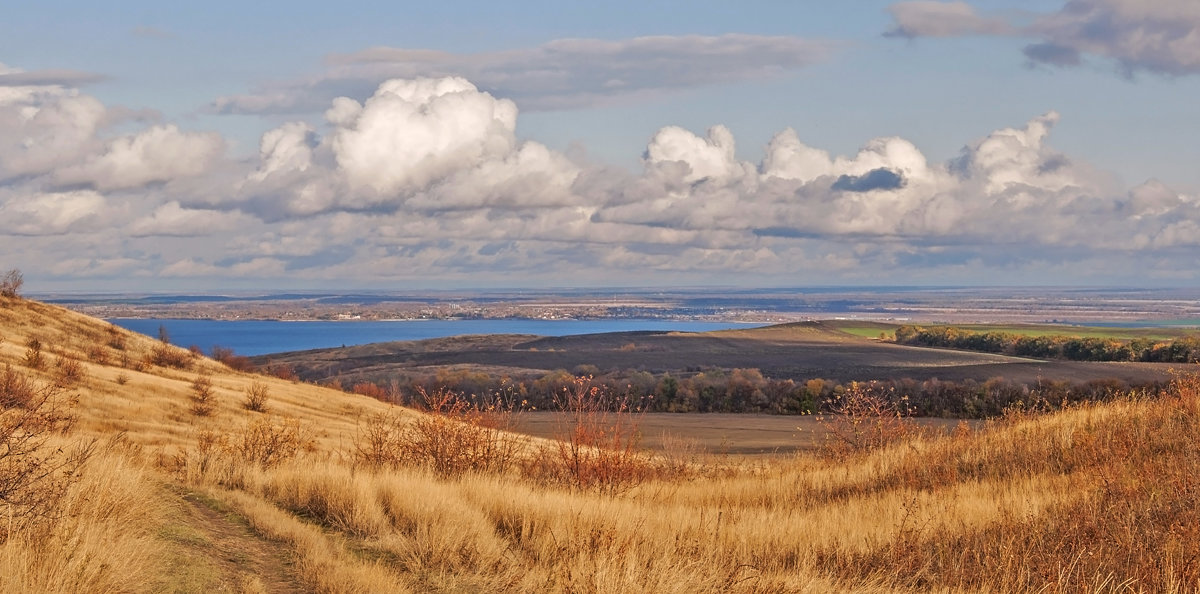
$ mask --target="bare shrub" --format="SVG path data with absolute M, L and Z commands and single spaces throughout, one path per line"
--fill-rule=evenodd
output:
M 215 398 L 212 387 L 211 377 L 205 374 L 201 374 L 194 379 L 191 386 L 192 393 L 190 397 L 191 403 L 190 409 L 192 413 L 198 416 L 207 416 L 211 415 L 215 407 Z
M 484 405 L 474 403 L 463 394 L 446 389 L 440 389 L 431 393 L 419 388 L 419 404 L 427 413 L 406 425 L 401 435 L 404 454 L 402 458 L 430 468 L 435 472 L 444 476 L 468 472 L 504 471 L 514 463 L 519 453 L 520 443 L 517 437 L 508 431 L 512 427 L 514 413 L 511 403 L 504 403 L 498 398 Z
M 108 365 L 109 361 L 110 361 L 108 352 L 102 345 L 94 344 L 87 347 L 86 351 L 86 355 L 89 360 L 100 365 Z
M 9 364 L 5 364 L 3 373 L 0 373 L 0 408 L 24 408 L 33 400 L 35 393 L 34 383 L 24 374 L 17 372 Z
M 515 412 L 511 402 L 496 396 L 485 404 L 475 403 L 461 393 L 443 389 L 431 392 L 419 389 L 419 405 L 426 414 L 406 422 L 396 414 L 378 414 L 370 416 L 360 425 L 354 446 L 354 458 L 358 463 L 373 467 L 417 466 L 428 468 L 443 477 L 468 472 L 502 472 L 512 467 L 521 453 L 521 440 L 511 433 Z
M 118 351 L 124 351 L 126 348 L 125 338 L 120 328 L 114 325 L 110 325 L 107 329 L 108 335 L 107 345 L 111 348 Z
M 53 384 L 38 385 L 6 365 L 0 380 L 0 398 L 5 404 L 0 410 L 0 517 L 5 517 L 8 523 L 0 523 L 0 543 L 4 542 L 11 530 L 20 529 L 32 522 L 55 517 L 59 509 L 59 502 L 90 452 L 86 447 L 67 452 L 48 443 L 54 434 L 69 431 L 73 421 L 63 387 Z
M 852 381 L 846 389 L 837 392 L 825 402 L 825 411 L 815 418 L 826 431 L 826 441 L 822 450 L 829 456 L 839 456 L 870 451 L 918 434 L 919 428 L 911 417 L 913 408 L 909 406 L 907 396 L 897 397 L 891 387 L 884 388 L 874 382 L 862 383 Z
M 294 368 L 290 365 L 283 363 L 277 364 L 268 364 L 267 369 L 268 374 L 277 378 L 289 381 L 297 381 L 299 378 Z
M 56 360 L 56 365 L 57 373 L 55 381 L 61 386 L 68 388 L 78 385 L 86 377 L 86 372 L 81 362 L 73 358 L 60 354 Z
M 297 419 L 277 419 L 269 417 L 260 417 L 251 422 L 230 444 L 231 452 L 243 462 L 254 464 L 263 469 L 268 469 L 295 457 L 310 442 Z
M 245 389 L 245 399 L 243 404 L 246 409 L 255 412 L 266 412 L 267 408 L 267 402 L 269 398 L 269 387 L 263 383 L 256 381 Z
M 403 436 L 405 423 L 397 414 L 376 413 L 369 416 L 359 425 L 354 444 L 353 456 L 356 462 L 374 468 L 397 467 L 402 465 L 405 455 Z
M 565 425 L 559 428 L 557 439 L 548 459 L 532 460 L 524 470 L 536 478 L 562 483 L 576 488 L 615 494 L 631 488 L 655 474 L 654 462 L 639 450 L 641 409 L 633 406 L 625 396 L 615 396 L 609 391 L 593 383 L 591 377 L 579 377 L 556 398 L 559 410 L 565 414 Z
M 19 269 L 13 268 L 4 273 L 0 278 L 0 296 L 8 298 L 18 298 L 24 282 L 23 275 Z
M 254 371 L 255 367 L 248 357 L 236 355 L 233 349 L 214 345 L 211 349 L 211 355 L 213 359 L 225 365 L 234 371 L 249 372 Z
M 189 351 L 173 346 L 166 342 L 159 342 L 152 350 L 149 358 L 149 362 L 154 365 L 179 369 L 185 369 L 190 365 L 192 356 Z
M 203 477 L 214 468 L 221 456 L 230 448 L 225 436 L 209 428 L 198 432 L 195 449 L 190 455 L 182 454 L 177 461 L 182 469 L 191 466 L 191 470 L 199 477 Z
M 27 348 L 24 359 L 26 367 L 33 369 L 41 369 L 45 363 L 42 351 L 42 345 L 40 340 L 35 337 L 31 337 L 26 344 Z
M 351 388 L 351 392 L 357 394 L 373 398 L 383 401 L 387 401 L 387 391 L 376 384 L 369 382 L 357 382 Z
M 116 384 L 123 386 L 127 384 L 129 380 L 129 375 L 123 372 L 119 372 L 115 378 Z

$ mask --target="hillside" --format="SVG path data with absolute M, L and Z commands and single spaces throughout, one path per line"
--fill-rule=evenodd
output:
M 0 512 L 11 519 L 0 531 L 0 592 L 461 592 L 1195 592 L 1200 583 L 1200 381 L 1182 376 L 1170 396 L 1153 401 L 1132 396 L 1105 405 L 1080 405 L 1052 415 L 1015 414 L 975 430 L 964 427 L 947 437 L 925 437 L 902 422 L 870 421 L 848 447 L 821 455 L 748 462 L 674 450 L 652 459 L 628 450 L 602 458 L 610 472 L 567 483 L 551 471 L 562 450 L 553 444 L 506 437 L 474 422 L 435 425 L 447 441 L 491 436 L 485 444 L 508 444 L 513 455 L 476 451 L 477 470 L 435 466 L 414 452 L 389 450 L 391 430 L 441 419 L 316 386 L 241 373 L 59 308 L 0 297 L 0 362 L 6 369 L 0 442 Z M 257 382 L 268 390 L 267 414 L 245 410 L 246 390 Z M 198 377 L 210 378 L 213 411 L 197 416 Z M 21 492 L 9 478 L 34 477 Z M 585 447 L 573 453 L 586 463 L 594 450 Z M 45 437 L 43 447 L 13 449 Z

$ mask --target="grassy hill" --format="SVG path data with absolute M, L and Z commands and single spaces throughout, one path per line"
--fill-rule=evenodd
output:
M 444 407 L 437 417 L 320 387 L 231 371 L 209 360 L 62 309 L 25 300 L 0 299 L 0 592 L 830 592 L 1196 592 L 1200 581 L 1200 381 L 1181 376 L 1172 395 L 1161 399 L 1128 398 L 1044 416 L 1019 414 L 940 437 L 926 436 L 896 418 L 838 417 L 829 420 L 844 446 L 823 455 L 749 461 L 695 455 L 682 446 L 651 457 L 628 448 L 597 450 L 588 445 L 630 446 L 629 434 L 581 416 L 579 425 L 597 437 L 574 449 L 495 431 L 486 413 Z M 441 439 L 419 443 L 394 439 L 413 426 Z M 265 413 L 245 408 L 250 389 L 268 394 Z M 573 460 L 584 474 L 564 474 L 556 464 Z

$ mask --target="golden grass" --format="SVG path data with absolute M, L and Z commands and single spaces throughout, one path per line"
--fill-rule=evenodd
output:
M 61 518 L 0 543 L 0 591 L 152 591 L 165 589 L 172 566 L 165 541 L 187 541 L 190 528 L 169 512 L 189 489 L 218 502 L 254 532 L 251 544 L 287 557 L 291 580 L 318 592 L 1198 592 L 1200 584 L 1200 382 L 1183 377 L 1173 397 L 1150 401 L 1133 396 L 1109 404 L 1078 407 L 1048 416 L 1020 415 L 948 436 L 911 436 L 881 448 L 831 459 L 807 454 L 752 461 L 729 460 L 690 472 L 660 473 L 618 490 L 583 488 L 528 478 L 519 465 L 500 471 L 440 473 L 421 467 L 375 467 L 354 461 L 364 420 L 383 413 L 411 420 L 421 414 L 351 394 L 233 371 L 207 359 L 190 359 L 187 369 L 119 364 L 141 360 L 158 347 L 155 341 L 108 328 L 105 323 L 33 302 L 0 300 L 0 362 L 18 367 L 40 381 L 52 381 L 58 356 L 82 361 L 83 377 L 73 391 L 78 422 L 64 442 L 124 435 L 91 457 L 68 493 Z M 244 439 L 277 436 L 288 426 L 304 428 L 301 447 L 269 462 L 245 452 Z M 216 403 L 212 415 L 200 418 L 188 412 L 192 382 L 200 372 L 210 375 Z M 270 415 L 245 410 L 245 394 L 256 382 L 270 391 Z M 41 340 L 50 362 L 38 371 L 22 366 L 30 337 Z M 530 439 L 523 449 L 532 460 L 554 455 L 554 445 Z M 239 575 L 241 591 L 266 591 L 265 576 Z M 230 583 L 233 578 L 197 576 L 196 583 Z

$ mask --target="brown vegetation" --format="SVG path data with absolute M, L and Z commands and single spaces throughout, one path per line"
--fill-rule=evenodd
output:
M 357 454 L 422 425 L 435 431 L 490 430 L 488 423 L 470 422 L 487 411 L 448 393 L 429 397 L 428 413 L 306 384 L 245 374 L 208 359 L 193 359 L 188 371 L 164 366 L 111 368 L 84 355 L 96 343 L 109 350 L 109 362 L 150 356 L 157 344 L 134 335 L 123 335 L 123 350 L 103 323 L 33 302 L 13 302 L 0 310 L 4 426 L 31 428 L 30 439 L 0 458 L 23 477 L 42 474 L 48 479 L 25 483 L 55 512 L 26 515 L 0 542 L 0 592 L 211 591 L 265 589 L 266 577 L 232 565 L 207 543 L 216 525 L 247 526 L 248 558 L 276 553 L 291 561 L 274 568 L 299 589 L 319 592 L 1194 592 L 1200 589 L 1200 379 L 1182 374 L 1158 397 L 1128 392 L 1107 403 L 1070 403 L 1057 412 L 1017 408 L 979 428 L 946 435 L 864 430 L 852 455 L 829 457 L 809 454 L 763 460 L 724 459 L 709 463 L 720 470 L 699 473 L 661 471 L 700 463 L 673 455 L 674 461 L 638 448 L 637 417 L 591 423 L 585 413 L 569 429 L 583 425 L 578 458 L 569 439 L 559 442 L 522 438 L 499 430 L 518 449 L 514 464 L 440 470 L 430 460 L 397 449 L 396 462 Z M 613 489 L 539 479 L 526 468 L 585 457 L 589 446 L 611 449 L 646 466 Z M 57 381 L 59 365 L 24 366 L 27 340 L 36 332 L 55 354 L 82 366 L 83 374 L 70 392 Z M 830 405 L 868 425 L 877 418 L 905 418 L 883 402 L 871 402 L 877 391 L 860 392 L 868 400 Z M 257 381 L 271 389 L 271 417 L 236 406 L 238 396 Z M 197 377 L 208 376 L 215 402 L 210 416 L 187 414 Z M 576 378 L 570 395 L 579 395 L 583 412 L 596 398 L 622 398 Z M 23 514 L 15 499 L 0 498 L 0 519 Z M 50 411 L 63 421 L 12 422 Z M 200 500 L 212 514 L 187 514 Z M 431 455 L 453 460 L 454 450 Z

